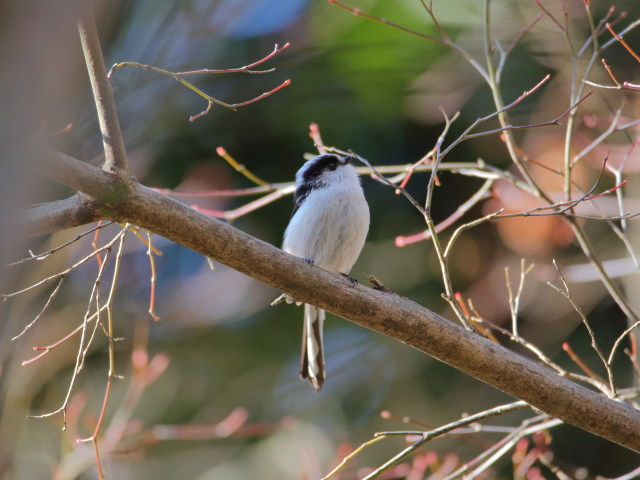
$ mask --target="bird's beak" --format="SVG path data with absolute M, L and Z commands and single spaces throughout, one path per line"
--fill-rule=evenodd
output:
M 348 165 L 351 160 L 352 156 L 348 155 L 350 156 L 344 156 L 342 157 L 342 161 L 343 165 Z

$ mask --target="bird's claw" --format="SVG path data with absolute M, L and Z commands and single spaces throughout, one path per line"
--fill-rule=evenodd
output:
M 270 304 L 271 306 L 275 306 L 283 302 L 284 301 L 289 304 L 294 303 L 294 300 L 289 296 L 283 293 Z M 299 305 L 299 302 L 296 302 L 297 305 Z
M 357 279 L 345 273 L 341 273 L 342 276 L 348 280 L 352 285 L 354 288 L 359 283 Z

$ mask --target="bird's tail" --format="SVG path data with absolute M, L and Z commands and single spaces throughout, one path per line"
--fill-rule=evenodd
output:
M 325 311 L 312 305 L 304 304 L 304 319 L 300 375 L 302 379 L 307 379 L 317 393 L 321 390 L 325 377 L 324 357 L 323 346 L 323 326 L 325 318 Z

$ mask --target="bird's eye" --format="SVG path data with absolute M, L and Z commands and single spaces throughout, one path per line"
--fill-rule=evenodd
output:
M 329 170 L 334 171 L 336 170 L 337 166 L 336 164 L 330 164 L 328 167 Z

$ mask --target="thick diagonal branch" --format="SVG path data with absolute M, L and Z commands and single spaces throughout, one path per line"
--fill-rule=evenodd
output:
M 71 172 L 77 166 L 84 186 L 74 181 L 74 187 L 119 200 L 106 208 L 97 208 L 103 218 L 134 224 L 165 237 L 278 289 L 299 301 L 316 305 L 365 327 L 399 340 L 515 397 L 552 416 L 613 441 L 640 453 L 640 413 L 628 404 L 616 401 L 574 383 L 476 334 L 466 330 L 413 302 L 398 295 L 360 286 L 353 286 L 341 276 L 331 273 L 288 254 L 227 224 L 206 216 L 181 203 L 136 183 L 132 184 L 122 198 L 122 185 L 115 185 L 113 196 L 102 192 L 105 172 L 64 156 L 58 156 L 51 159 L 60 166 L 53 165 L 52 172 Z M 57 180 L 65 182 L 65 175 L 56 175 Z

